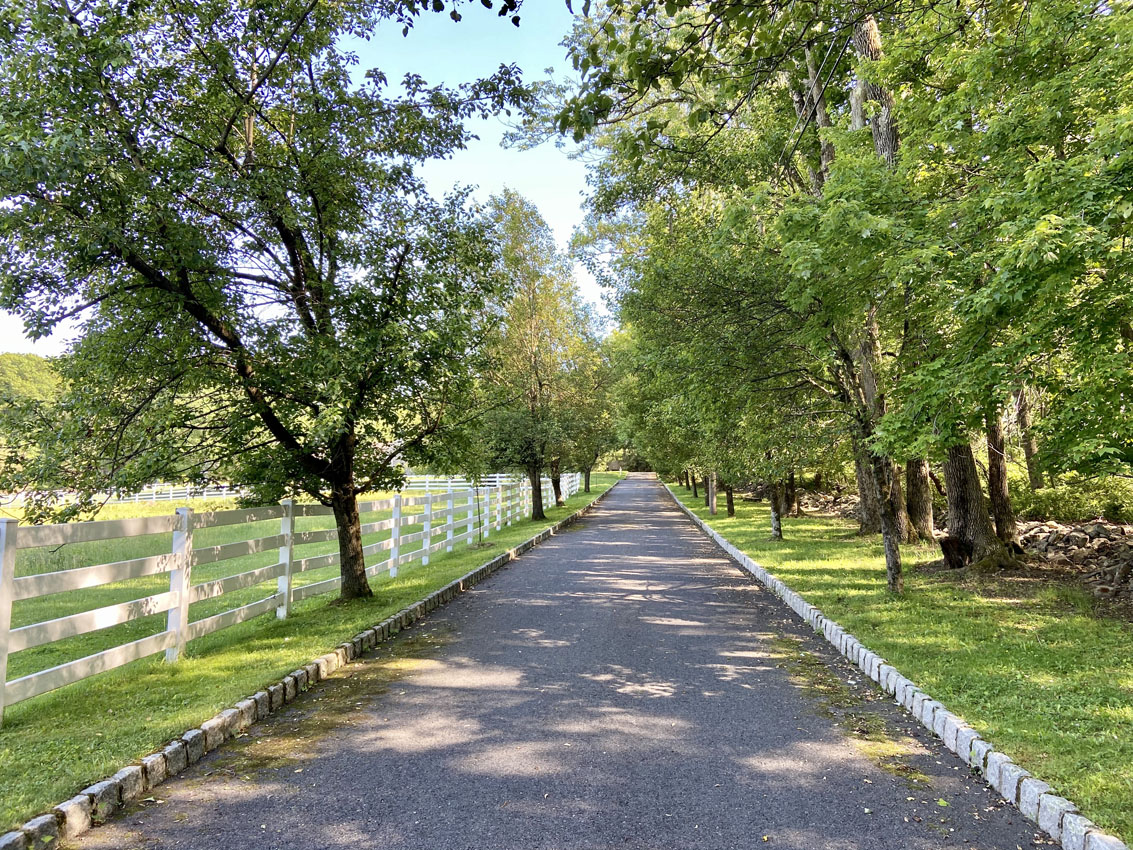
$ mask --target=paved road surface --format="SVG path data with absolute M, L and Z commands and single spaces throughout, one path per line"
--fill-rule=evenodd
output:
M 654 479 L 629 477 L 584 521 L 550 540 L 374 655 L 341 680 L 325 683 L 235 746 L 224 748 L 160 790 L 159 799 L 85 836 L 83 848 L 380 848 L 384 850 L 555 850 L 738 848 L 1028 848 L 1034 831 L 904 715 L 881 699 L 866 700 L 863 711 L 880 711 L 896 735 L 912 735 L 908 765 L 930 779 L 926 787 L 882 769 L 792 676 L 782 635 L 802 639 L 805 649 L 825 659 L 856 694 L 871 694 L 858 673 L 801 626 L 786 606 L 745 576 L 680 513 Z

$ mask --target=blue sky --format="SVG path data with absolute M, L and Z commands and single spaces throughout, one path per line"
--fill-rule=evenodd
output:
M 475 2 L 461 5 L 463 20 L 456 24 L 446 14 L 425 13 L 405 38 L 399 26 L 391 25 L 367 41 L 348 45 L 359 54 L 362 68 L 380 67 L 393 83 L 410 71 L 430 82 L 454 85 L 490 75 L 502 63 L 515 63 L 523 70 L 525 79 L 543 78 L 545 68 L 554 67 L 557 76 L 567 75 L 571 67 L 560 44 L 572 25 L 564 0 L 526 0 L 518 28 Z M 507 128 L 501 120 L 491 119 L 469 125 L 480 138 L 448 160 L 427 163 L 420 171 L 432 193 L 440 194 L 457 184 L 475 186 L 474 196 L 482 201 L 506 187 L 516 190 L 537 205 L 563 248 L 582 216 L 580 205 L 585 187 L 585 166 L 549 143 L 527 152 L 499 147 Z M 0 311 L 0 351 L 29 351 L 45 355 L 60 354 L 67 341 L 67 332 L 33 343 L 23 336 L 21 321 Z M 599 288 L 579 268 L 579 282 L 586 297 L 600 303 Z

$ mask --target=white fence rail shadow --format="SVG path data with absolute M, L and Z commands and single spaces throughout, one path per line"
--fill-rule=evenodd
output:
M 176 660 L 189 641 L 275 610 L 277 618 L 286 618 L 294 601 L 340 590 L 340 577 L 298 584 L 295 580 L 301 573 L 339 565 L 336 529 L 297 531 L 296 518 L 334 515 L 330 507 L 287 500 L 276 506 L 197 513 L 185 506 L 165 516 L 21 527 L 15 519 L 0 519 L 0 724 L 4 707 L 162 651 L 168 661 Z M 426 566 L 432 553 L 486 537 L 530 513 L 531 487 L 526 479 L 494 474 L 477 482 L 436 476 L 412 476 L 405 490 L 387 499 L 359 502 L 359 514 L 388 513 L 390 517 L 361 525 L 363 536 L 389 531 L 387 538 L 363 547 L 367 576 L 397 575 L 399 568 L 417 561 Z M 171 545 L 165 554 L 17 577 L 15 571 L 17 550 L 138 537 L 170 533 Z M 7 681 L 8 658 L 10 654 L 162 613 L 167 617 L 161 632 Z M 68 591 L 81 590 L 158 574 L 170 576 L 167 591 L 54 619 L 11 628 L 12 604 Z M 194 547 L 193 536 L 195 530 L 279 519 L 280 533 L 206 547 Z M 255 586 L 276 579 L 276 592 L 261 599 L 192 621 L 189 605 Z M 276 564 L 194 584 L 193 567 L 269 551 L 278 551 Z M 294 558 L 296 545 L 334 543 L 333 552 Z M 564 499 L 580 490 L 581 474 L 572 473 L 560 477 Z M 542 479 L 543 505 L 555 504 L 551 481 Z M 402 529 L 420 525 L 422 530 L 406 533 Z

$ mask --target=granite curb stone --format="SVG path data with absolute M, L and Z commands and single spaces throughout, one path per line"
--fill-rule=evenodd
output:
M 26 850 L 56 839 L 39 837 L 54 823 L 57 837 L 73 838 L 81 835 L 119 810 L 123 804 L 139 798 L 144 791 L 183 771 L 224 742 L 280 709 L 309 687 L 409 626 L 439 606 L 452 600 L 501 568 L 587 514 L 617 486 L 617 481 L 588 504 L 546 529 L 450 583 L 286 676 L 281 680 L 225 709 L 196 728 L 187 731 L 159 751 L 143 758 L 140 765 L 128 765 L 111 777 L 84 788 L 79 794 L 53 807 L 51 812 L 31 819 L 16 830 L 0 835 L 0 850 Z
M 983 774 L 986 782 L 1054 839 L 1061 840 L 1066 850 L 1131 850 L 1120 839 L 1106 833 L 1080 814 L 1072 802 L 1048 793 L 1049 787 L 984 740 L 960 718 L 930 697 L 904 676 L 887 673 L 891 666 L 816 608 L 804 602 L 804 615 L 794 601 L 801 598 L 785 584 L 726 540 L 686 506 L 667 484 L 663 484 L 679 508 L 708 536 L 731 556 L 745 570 L 771 589 L 843 655 L 877 683 L 930 731 L 939 736 L 947 748 L 958 755 L 962 761 Z M 1037 795 L 1035 814 L 1030 813 L 1032 793 L 1035 787 L 1044 787 Z
M 60 836 L 60 825 L 54 814 L 47 814 L 31 819 L 22 828 L 30 847 L 44 847 L 56 841 Z
M 154 753 L 142 758 L 142 767 L 144 774 L 144 784 L 147 791 L 163 783 L 168 775 L 166 756 L 162 753 Z
M 92 808 L 90 798 L 84 795 L 80 794 L 54 807 L 54 813 L 61 826 L 61 836 L 67 838 L 75 837 L 90 829 L 92 822 Z

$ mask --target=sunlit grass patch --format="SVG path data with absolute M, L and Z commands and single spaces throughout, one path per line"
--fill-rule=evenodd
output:
M 769 509 L 765 503 L 736 500 L 736 517 L 710 516 L 702 501 L 674 487 L 686 505 L 723 535 L 968 722 L 997 747 L 1083 808 L 1085 814 L 1108 830 L 1133 838 L 1133 626 L 1098 614 L 1090 596 L 1079 588 L 1041 577 L 921 570 L 916 567 L 940 557 L 932 547 L 905 547 L 906 593 L 898 599 L 887 592 L 883 554 L 879 537 L 860 538 L 853 523 L 830 517 L 785 518 L 783 542 L 769 540 Z

